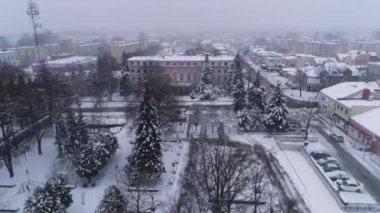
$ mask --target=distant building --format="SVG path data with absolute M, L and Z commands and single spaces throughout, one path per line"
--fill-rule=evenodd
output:
M 83 56 L 98 56 L 99 54 L 100 48 L 102 47 L 102 43 L 92 43 L 78 42 L 73 44 L 72 51 L 74 55 Z
M 131 75 L 132 84 L 137 85 L 143 83 L 150 72 L 160 72 L 160 74 L 170 81 L 171 85 L 177 86 L 190 87 L 198 84 L 201 78 L 201 71 L 205 61 L 205 56 L 139 56 L 128 59 L 128 64 Z M 213 70 L 212 77 L 214 84 L 222 86 L 226 84 L 228 71 L 233 68 L 234 58 L 233 56 L 209 56 L 209 63 Z
M 65 75 L 70 75 L 72 72 L 81 70 L 84 71 L 94 71 L 96 67 L 96 63 L 97 59 L 95 57 L 89 56 L 72 56 L 70 57 L 60 58 L 55 60 L 47 61 L 45 63 L 48 69 L 53 72 L 59 73 Z M 36 71 L 37 67 L 38 66 L 33 66 L 33 71 Z
M 6 50 L 0 50 L 0 62 L 9 64 L 13 65 L 17 65 L 19 64 L 19 60 L 18 59 L 17 53 L 16 51 Z
M 140 42 L 134 42 L 118 41 L 114 41 L 109 44 L 111 53 L 111 55 L 119 61 L 121 61 L 121 59 L 123 52 L 128 53 L 134 53 L 138 51 L 142 46 L 143 44 Z

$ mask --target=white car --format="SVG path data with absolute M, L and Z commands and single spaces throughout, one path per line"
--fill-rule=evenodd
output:
M 326 174 L 332 181 L 341 180 L 346 180 L 350 179 L 350 175 L 348 174 L 344 171 L 335 170 L 335 171 L 326 172 Z
M 322 158 L 318 160 L 317 161 L 318 164 L 322 166 L 326 164 L 332 163 L 336 163 L 338 162 L 336 158 L 332 157 L 325 157 L 327 158 Z
M 323 170 L 325 173 L 333 171 L 342 171 L 342 170 L 339 164 L 337 162 L 335 163 L 329 163 L 322 166 Z
M 350 179 L 348 180 L 340 180 L 336 181 L 336 183 L 338 190 L 339 190 L 340 187 L 340 191 L 357 192 L 359 193 L 362 192 L 363 188 L 361 184 L 354 180 Z

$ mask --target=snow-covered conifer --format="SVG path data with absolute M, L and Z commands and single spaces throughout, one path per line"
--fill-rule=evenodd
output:
M 123 213 L 127 212 L 127 201 L 125 197 L 118 187 L 114 185 L 110 185 L 105 191 L 105 192 L 104 196 L 99 205 L 98 208 L 99 213 Z
M 135 144 L 130 157 L 129 158 L 129 162 L 131 167 L 135 168 L 137 172 L 141 173 L 145 173 L 148 175 L 159 175 L 163 170 L 162 154 L 161 145 L 161 133 L 159 121 L 159 117 L 157 109 L 155 105 L 155 100 L 153 99 L 151 89 L 148 84 L 145 84 L 145 89 L 140 105 L 138 113 L 137 122 L 136 139 Z
M 264 124 L 270 132 L 277 131 L 284 131 L 288 127 L 287 118 L 288 111 L 286 107 L 285 105 L 284 107 L 284 100 L 282 96 L 282 92 L 280 86 L 280 82 L 278 82 L 273 91 L 273 93 L 271 98 L 266 108 L 266 114 L 264 120 Z

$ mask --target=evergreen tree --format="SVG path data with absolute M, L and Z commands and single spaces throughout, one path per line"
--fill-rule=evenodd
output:
M 99 213 L 123 213 L 127 212 L 127 201 L 125 197 L 117 186 L 113 185 L 110 185 L 105 191 L 105 192 L 104 196 L 99 205 L 98 208 Z
M 61 115 L 57 115 L 56 122 L 56 129 L 55 142 L 58 152 L 58 157 L 62 157 L 64 156 L 66 152 L 65 149 L 65 145 L 68 143 L 67 140 L 68 139 L 66 127 Z
M 155 101 L 152 97 L 150 87 L 145 83 L 145 89 L 142 100 L 140 104 L 137 120 L 137 124 L 136 139 L 134 147 L 131 155 L 129 158 L 129 162 L 131 167 L 136 169 L 137 173 L 143 173 L 149 175 L 160 175 L 160 173 L 164 171 L 162 159 L 162 154 L 160 142 L 161 142 L 161 133 L 159 121 L 159 117 L 157 109 L 155 105 Z
M 79 108 L 79 112 L 76 118 L 76 121 L 77 133 L 76 133 L 78 138 L 77 138 L 79 145 L 87 144 L 88 142 L 88 129 L 87 131 L 85 120 L 83 114 L 81 110 L 81 108 Z
M 62 212 L 64 211 L 64 207 L 63 206 L 60 202 L 60 200 L 48 193 L 45 189 L 41 187 L 37 187 L 34 191 L 32 195 L 26 200 L 24 209 L 24 213 L 41 213 L 39 212 L 52 213 Z
M 234 90 L 236 83 L 236 71 L 235 69 L 231 69 L 228 71 L 227 78 L 227 89 L 230 95 L 231 95 Z
M 45 186 L 45 190 L 50 194 L 59 198 L 60 199 L 60 203 L 66 208 L 68 208 L 73 202 L 72 196 L 71 194 L 71 190 L 68 186 L 68 184 L 67 180 L 65 176 L 61 174 L 57 174 L 48 180 Z
M 51 213 L 64 212 L 73 202 L 71 193 L 71 189 L 67 186 L 67 182 L 66 178 L 62 175 L 56 175 L 49 179 L 43 187 L 37 187 L 34 191 L 32 195 L 27 199 L 25 203 L 24 212 L 29 213 L 38 213 L 42 212 Z
M 255 108 L 259 109 L 259 113 L 264 113 L 266 105 L 266 101 L 267 97 L 265 87 L 263 86 L 261 86 L 260 80 L 260 76 L 259 72 L 256 76 L 256 79 L 252 87 L 249 88 L 248 95 L 247 100 L 248 98 L 248 107 L 251 108 Z
M 121 95 L 126 95 L 129 89 L 131 81 L 130 78 L 129 70 L 128 66 L 127 55 L 125 52 L 123 52 L 122 57 L 122 73 L 120 79 L 120 91 Z
M 191 98 L 195 98 L 199 97 L 201 101 L 202 100 L 215 100 L 221 93 L 221 91 L 212 84 L 212 77 L 211 72 L 212 74 L 212 69 L 210 65 L 209 64 L 209 57 L 207 54 L 205 58 L 205 63 L 203 67 L 202 68 L 202 74 L 201 79 L 198 86 L 197 87 L 191 94 Z
M 273 91 L 273 93 L 268 105 L 266 108 L 266 114 L 264 120 L 264 124 L 271 133 L 274 131 L 285 131 L 288 126 L 286 115 L 288 114 L 288 110 L 287 109 L 284 105 L 284 101 L 282 96 L 282 92 L 280 86 L 280 82 L 278 82 Z
M 95 176 L 99 173 L 101 169 L 104 164 L 105 160 L 100 158 L 99 153 L 99 149 L 95 149 L 95 146 L 91 143 L 88 144 L 83 146 L 82 145 L 80 152 L 77 157 L 75 161 L 75 171 L 78 176 L 87 179 L 90 184 L 91 182 L 91 177 Z
M 242 110 L 246 107 L 246 91 L 244 85 L 242 72 L 240 62 L 240 57 L 238 53 L 235 58 L 236 78 L 236 83 L 234 86 L 233 94 L 232 95 L 234 99 L 234 112 L 237 113 Z
M 80 146 L 78 154 L 75 161 L 75 170 L 78 176 L 82 177 L 87 179 L 90 184 L 91 180 L 91 177 L 96 176 L 115 152 L 119 146 L 116 137 L 112 136 L 108 133 L 101 133 L 90 138 L 88 143 Z

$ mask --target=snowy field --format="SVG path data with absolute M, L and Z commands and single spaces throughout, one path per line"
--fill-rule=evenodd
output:
M 65 172 L 69 173 L 70 180 L 71 184 L 77 186 L 72 191 L 74 203 L 69 207 L 67 212 L 71 213 L 94 212 L 96 208 L 103 196 L 105 188 L 112 184 L 116 184 L 116 175 L 126 164 L 126 158 L 130 153 L 132 146 L 129 142 L 134 137 L 128 129 L 130 122 L 115 135 L 118 139 L 120 147 L 116 153 L 102 170 L 100 174 L 92 180 L 97 184 L 93 187 L 82 188 L 81 181 L 73 172 L 69 162 L 59 162 L 56 158 L 57 152 L 54 143 L 54 136 L 51 131 L 43 140 L 43 155 L 38 155 L 36 145 L 33 145 L 30 150 L 14 159 L 15 178 L 9 178 L 8 173 L 2 164 L 0 167 L 0 184 L 16 184 L 15 188 L 1 189 L 0 194 L 0 203 L 6 203 L 8 208 L 15 209 L 23 209 L 24 202 L 30 194 L 26 186 L 28 185 L 31 191 L 37 186 L 43 183 L 52 175 L 53 171 Z M 185 140 L 180 143 L 171 143 L 173 142 L 162 143 L 164 165 L 167 172 L 163 174 L 155 187 L 158 191 L 154 196 L 156 201 L 161 204 L 157 208 L 156 212 L 168 212 L 168 209 L 177 202 L 182 183 L 182 178 L 188 157 L 188 152 L 189 144 Z

